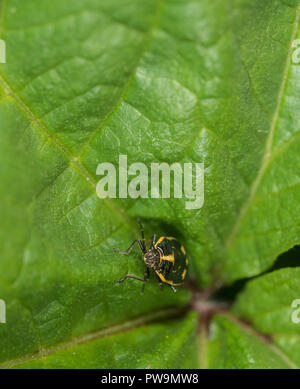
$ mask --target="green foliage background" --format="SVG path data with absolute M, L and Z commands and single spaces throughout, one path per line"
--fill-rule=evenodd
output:
M 0 36 L 7 44 L 7 63 L 0 65 L 0 296 L 7 303 L 7 324 L 0 324 L 0 367 L 50 368 L 180 368 L 299 368 L 300 325 L 291 321 L 291 302 L 300 297 L 299 251 L 287 254 L 281 266 L 272 268 L 277 256 L 300 242 L 300 153 L 300 101 L 299 65 L 293 61 L 293 41 L 300 38 L 299 25 L 300 1 L 294 0 L 0 0 Z M 114 282 L 128 272 L 143 275 L 143 264 L 137 250 L 128 259 L 113 252 L 112 247 L 126 248 L 138 233 L 136 222 L 138 216 L 143 219 L 148 237 L 154 232 L 176 235 L 186 247 L 191 265 L 190 273 L 200 290 L 233 285 L 245 278 L 244 287 L 234 294 L 233 307 L 212 317 L 208 325 L 201 316 L 210 302 L 201 299 L 190 305 L 191 291 L 181 288 L 176 295 L 166 287 L 162 293 L 154 280 L 150 282 L 143 297 L 139 295 L 140 285 L 131 280 L 119 285 Z M 119 154 L 127 154 L 129 162 L 205 162 L 205 205 L 196 211 L 185 210 L 184 199 L 99 199 L 95 192 L 97 165 L 102 162 L 118 163 Z M 289 255 L 297 256 L 290 268 Z

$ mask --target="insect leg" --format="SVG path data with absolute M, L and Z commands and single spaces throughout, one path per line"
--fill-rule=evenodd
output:
M 127 275 L 122 278 L 122 279 L 116 281 L 119 283 L 123 282 L 124 281 L 129 278 L 135 279 L 141 281 L 141 282 L 145 282 L 145 280 L 137 276 L 129 274 L 127 274 Z
M 157 238 L 157 236 L 158 235 L 154 234 L 152 240 L 152 246 L 154 246 L 156 242 Z
M 177 290 L 176 289 L 173 285 L 170 285 L 170 286 L 174 293 L 176 293 Z
M 144 234 L 144 229 L 140 218 L 137 219 L 139 220 L 137 220 L 140 227 L 141 235 L 142 239 L 141 240 L 142 243 L 144 248 L 144 253 L 146 250 L 146 246 Z
M 147 266 L 144 271 L 144 284 L 142 285 L 141 292 L 140 292 L 142 296 L 144 293 L 145 286 L 146 282 L 149 280 L 150 274 L 149 269 Z
M 163 290 L 163 283 L 159 277 L 158 278 L 157 274 L 154 274 L 156 275 L 156 278 L 158 282 L 161 289 Z
M 135 244 L 138 244 L 140 248 L 143 253 L 145 252 L 145 249 L 143 244 L 140 240 L 136 239 L 138 240 L 134 240 L 132 244 L 130 246 L 126 251 L 123 251 L 117 248 L 113 248 L 113 250 L 118 252 L 119 253 L 123 255 L 129 255 L 129 254 L 133 248 Z

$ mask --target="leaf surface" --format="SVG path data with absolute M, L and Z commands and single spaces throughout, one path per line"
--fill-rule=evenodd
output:
M 299 282 L 300 272 L 300 268 L 289 268 L 278 270 L 258 278 L 249 282 L 246 288 L 240 295 L 234 307 L 234 312 L 252 323 L 255 328 L 262 333 L 270 335 L 275 343 L 299 368 L 300 366 L 299 350 L 300 344 L 300 317 L 299 313 L 300 301 L 300 287 Z
M 260 337 L 242 323 L 238 323 L 235 319 L 221 316 L 216 316 L 212 324 L 211 329 L 210 342 L 208 350 L 208 368 L 238 369 L 288 369 L 297 367 L 286 355 L 273 345 Z
M 7 365 L 18 369 L 45 368 L 68 369 L 72 368 L 115 369 L 147 369 L 154 368 L 159 369 L 162 365 L 166 368 L 198 368 L 197 353 L 195 346 L 196 339 L 197 317 L 193 312 L 185 319 L 174 319 L 131 329 L 121 326 L 83 336 L 40 353 L 28 357 L 26 361 L 21 359 Z M 132 321 L 129 325 L 133 326 L 141 323 Z
M 39 0 L 0 0 L 0 38 L 6 41 L 8 63 L 0 65 L 0 243 L 0 296 L 7 304 L 7 325 L 0 325 L 0 362 L 16 361 L 89 334 L 146 317 L 154 320 L 168 318 L 170 310 L 180 313 L 190 300 L 190 292 L 181 288 L 176 295 L 167 287 L 162 294 L 153 276 L 142 298 L 139 294 L 140 284 L 132 279 L 118 286 L 115 282 L 129 272 L 143 277 L 142 257 L 136 248 L 128 258 L 112 252 L 114 246 L 125 250 L 138 235 L 137 216 L 143 218 L 147 239 L 154 233 L 175 235 L 185 246 L 190 260 L 190 274 L 201 288 L 259 274 L 271 266 L 277 256 L 299 242 L 299 152 L 299 66 L 293 62 L 292 42 L 299 37 L 300 1 L 293 0 L 265 2 L 249 0 L 224 1 L 166 0 Z M 96 194 L 96 167 L 102 162 L 118 163 L 120 153 L 128 156 L 128 164 L 142 162 L 149 166 L 154 162 L 203 162 L 205 166 L 205 204 L 200 210 L 192 211 L 185 209 L 185 199 L 99 199 Z M 184 329 L 190 322 L 187 316 L 178 327 L 184 355 L 188 355 L 190 334 Z M 79 347 L 85 355 L 96 352 L 107 341 L 101 339 Z M 46 358 L 51 367 L 64 365 L 57 353 Z M 131 366 L 142 366 L 148 359 L 138 354 Z M 119 334 L 115 343 L 126 349 L 126 336 Z M 175 356 L 165 356 L 170 367 L 179 365 Z M 156 323 L 153 330 L 163 333 L 168 328 Z M 151 331 L 145 328 L 126 330 L 136 334 Z M 155 353 L 153 365 L 158 366 L 159 356 Z M 109 364 L 100 358 L 94 363 Z M 67 350 L 59 353 L 69 359 Z M 162 350 L 159 340 L 155 350 Z

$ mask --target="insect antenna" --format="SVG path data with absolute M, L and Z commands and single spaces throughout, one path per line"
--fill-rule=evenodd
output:
M 146 249 L 146 245 L 144 233 L 144 229 L 140 218 L 137 219 L 139 220 L 137 220 L 140 227 L 141 237 L 142 238 L 141 241 L 144 248 L 144 250 L 142 251 L 146 252 L 147 251 Z

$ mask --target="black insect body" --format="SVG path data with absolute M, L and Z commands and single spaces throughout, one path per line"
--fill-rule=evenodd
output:
M 165 284 L 168 284 L 175 293 L 176 291 L 175 286 L 181 285 L 186 278 L 188 266 L 188 261 L 184 247 L 173 237 L 160 237 L 157 241 L 157 236 L 153 235 L 151 247 L 147 251 L 144 235 L 144 231 L 140 220 L 138 220 L 141 230 L 141 240 L 135 240 L 126 251 L 115 248 L 113 249 L 124 255 L 128 255 L 137 243 L 144 255 L 144 261 L 147 266 L 145 267 L 144 278 L 129 274 L 117 281 L 120 283 L 124 281 L 128 278 L 132 278 L 143 282 L 141 293 L 144 292 L 145 283 L 149 280 L 150 274 L 150 268 L 152 268 L 161 287 Z

